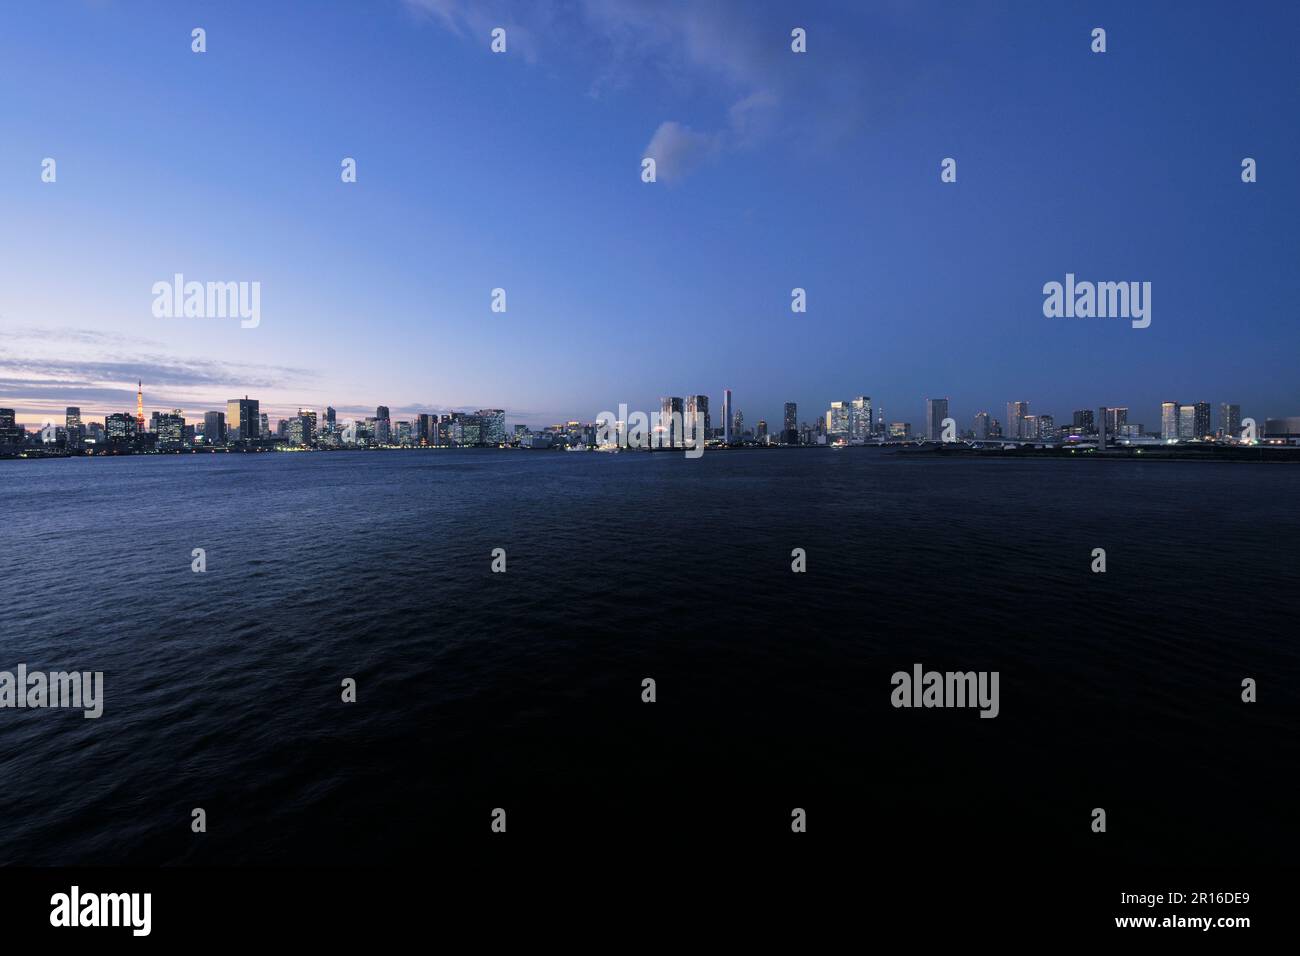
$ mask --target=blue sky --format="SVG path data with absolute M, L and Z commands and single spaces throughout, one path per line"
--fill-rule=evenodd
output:
M 504 406 L 511 422 L 589 420 L 606 408 L 655 408 L 658 396 L 732 391 L 747 420 L 779 421 L 784 400 L 809 420 L 831 401 L 867 393 L 891 420 L 923 421 L 925 397 L 946 396 L 962 427 L 982 408 L 1000 418 L 1012 398 L 1066 420 L 1073 408 L 1127 404 L 1131 420 L 1157 427 L 1160 400 L 1238 402 L 1247 416 L 1300 414 L 1295 365 L 1300 268 L 1297 240 L 1300 78 L 1294 54 L 1300 11 L 1294 4 L 1145 3 L 813 3 L 386 0 L 305 3 L 54 1 L 0 7 L 0 401 L 33 426 L 77 403 L 87 416 L 134 407 L 134 381 L 144 377 L 148 408 L 182 407 L 193 417 L 247 391 L 276 417 L 301 405 L 365 414 Z M 1085 280 L 1152 282 L 1152 326 L 1138 331 L 1122 320 L 1044 318 L 1042 286 L 1070 272 Z M 153 317 L 151 286 L 180 272 L 188 279 L 261 282 L 261 322 Z M 659 182 L 641 183 L 640 160 L 659 156 Z M 808 30 L 808 53 L 789 51 L 792 27 Z M 790 312 L 790 289 L 807 289 L 808 313 Z M 940 183 L 942 158 L 958 160 L 958 183 Z M 507 28 L 507 53 L 489 51 L 492 27 Z M 342 157 L 357 159 L 358 183 L 340 182 Z M 1260 181 L 1243 185 L 1239 164 L 1255 157 Z M 1089 51 L 1094 26 L 1107 29 L 1107 53 Z M 57 183 L 40 182 L 42 158 L 57 159 Z M 193 27 L 207 29 L 207 53 L 190 52 Z M 507 289 L 507 313 L 489 310 L 494 287 Z

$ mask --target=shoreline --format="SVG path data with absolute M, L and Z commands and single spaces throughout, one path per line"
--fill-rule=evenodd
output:
M 875 449 L 897 456 L 966 459 L 988 458 L 1135 461 L 1245 462 L 1250 463 L 1300 463 L 1300 446 L 1284 445 L 1224 446 L 1210 445 L 1120 447 L 1103 449 L 1072 446 L 1002 448 L 972 446 L 963 442 L 939 443 L 894 442 L 845 446 L 839 450 Z M 306 453 L 353 454 L 392 452 L 448 452 L 452 451 L 501 452 L 524 452 L 532 454 L 569 453 L 562 447 L 539 449 L 511 446 L 393 446 L 329 448 L 267 447 L 188 448 L 171 450 L 139 450 L 84 452 L 32 449 L 16 454 L 0 454 L 0 461 L 205 455 L 296 454 Z M 772 452 L 785 450 L 830 451 L 830 445 L 756 445 L 706 446 L 708 452 Z M 586 452 L 598 454 L 618 453 L 683 454 L 683 449 L 657 448 L 622 448 L 615 452 L 589 448 Z

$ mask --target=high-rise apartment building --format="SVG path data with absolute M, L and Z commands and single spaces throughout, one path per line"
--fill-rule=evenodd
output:
M 1025 438 L 1024 420 L 1029 411 L 1029 403 L 1025 401 L 1007 402 L 1006 422 L 1004 433 L 1006 437 L 1014 439 Z
M 1209 402 L 1198 402 L 1193 405 L 1194 427 L 1194 439 L 1203 440 L 1212 437 L 1211 408 Z
M 1220 409 L 1220 422 L 1221 436 L 1225 439 L 1241 439 L 1241 417 L 1240 406 L 1236 404 L 1222 403 Z
M 701 443 L 707 440 L 711 424 L 708 395 L 693 395 L 687 397 L 685 410 L 686 420 L 683 425 L 692 435 L 692 440 Z
M 669 396 L 660 398 L 661 405 L 658 426 L 660 430 L 657 440 L 663 447 L 676 448 L 682 447 L 682 431 L 684 427 L 685 402 L 682 397 Z
M 852 400 L 850 406 L 850 438 L 855 441 L 868 441 L 872 436 L 872 406 L 870 396 L 859 396 Z
M 1162 402 L 1161 407 L 1161 438 L 1165 441 L 1174 441 L 1178 439 L 1178 413 L 1179 405 L 1175 402 Z

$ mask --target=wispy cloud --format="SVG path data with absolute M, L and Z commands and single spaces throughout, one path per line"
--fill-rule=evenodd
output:
M 716 156 L 722 147 L 722 138 L 717 134 L 699 133 L 675 121 L 667 121 L 660 125 L 645 148 L 645 156 L 655 159 L 657 177 L 670 184 L 678 182 L 696 169 L 712 156 Z
M 717 121 L 692 129 L 675 116 L 658 120 L 642 155 L 654 157 L 660 177 L 676 183 L 710 159 L 759 146 L 783 129 L 796 134 L 841 135 L 861 121 L 859 105 L 865 77 L 862 64 L 841 64 L 821 70 L 799 70 L 789 46 L 790 16 L 739 0 L 580 0 L 565 5 L 545 0 L 404 0 L 407 6 L 462 37 L 485 44 L 493 26 L 515 24 L 529 60 L 580 58 L 593 73 L 589 96 L 614 96 L 641 82 L 661 83 L 681 98 L 684 107 L 716 102 Z
M 68 404 L 80 405 L 86 415 L 133 409 L 138 381 L 146 383 L 150 407 L 221 408 L 227 398 L 251 389 L 281 389 L 311 382 L 315 375 L 308 370 L 286 366 L 226 362 L 200 358 L 179 358 L 141 349 L 160 345 L 150 340 L 106 334 L 98 330 L 69 328 L 49 329 L 21 326 L 8 330 L 0 354 L 0 401 L 26 412 L 27 417 L 60 410 Z M 78 351 L 94 354 L 79 358 Z

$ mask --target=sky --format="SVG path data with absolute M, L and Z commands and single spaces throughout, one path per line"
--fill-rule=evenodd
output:
M 135 408 L 136 380 L 144 380 L 146 411 L 181 407 L 191 419 L 247 393 L 275 418 L 304 406 L 357 415 L 503 407 L 511 424 L 592 419 L 607 409 L 657 410 L 660 395 L 709 394 L 716 416 L 726 387 L 748 422 L 779 423 L 786 400 L 810 421 L 832 402 L 867 394 L 890 421 L 924 422 L 926 398 L 946 397 L 961 428 L 981 409 L 1000 419 L 1012 399 L 1067 422 L 1073 409 L 1127 405 L 1130 421 L 1158 428 L 1160 401 L 1238 403 L 1246 417 L 1298 416 L 1300 129 L 1299 5 L 1222 3 L 882 2 L 322 0 L 315 2 L 47 0 L 0 5 L 0 403 L 33 428 L 78 404 L 85 420 Z M 1151 322 L 1045 317 L 1043 286 L 1070 273 L 1082 280 L 1151 282 Z M 155 317 L 153 283 L 186 280 L 260 282 L 260 322 L 252 329 L 229 317 Z M 1242 158 L 1256 159 L 1258 181 L 1242 183 Z M 956 159 L 957 182 L 941 182 L 941 161 Z M 357 182 L 341 182 L 343 158 L 356 159 Z M 806 289 L 807 312 L 791 311 L 792 289 Z M 656 182 L 641 181 L 644 157 L 657 159 Z M 505 28 L 506 53 L 491 52 L 493 28 Z M 807 53 L 791 51 L 793 28 L 805 29 Z M 1094 27 L 1106 29 L 1106 53 L 1092 53 Z M 193 28 L 206 30 L 206 53 L 191 51 Z M 490 309 L 495 288 L 506 290 L 506 312 Z M 43 159 L 55 159 L 56 181 L 42 182 Z

